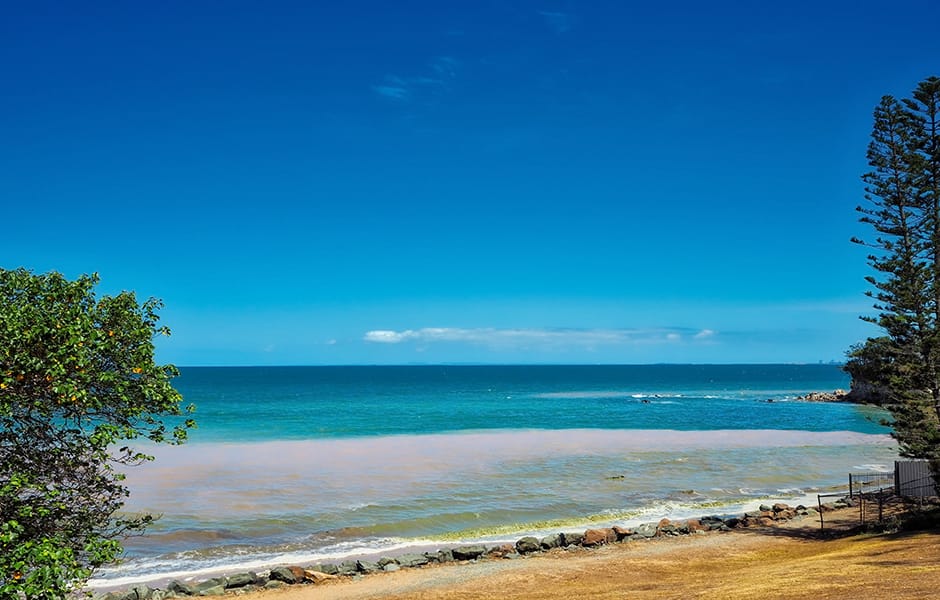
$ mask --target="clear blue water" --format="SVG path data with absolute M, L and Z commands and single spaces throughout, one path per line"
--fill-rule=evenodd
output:
M 524 534 L 577 529 L 600 523 L 635 523 L 711 513 L 733 514 L 765 500 L 807 501 L 815 492 L 843 487 L 848 472 L 890 470 L 896 451 L 877 409 L 852 405 L 797 402 L 799 394 L 849 387 L 848 378 L 837 367 L 828 365 L 656 365 L 648 366 L 487 366 L 184 368 L 176 386 L 197 409 L 198 428 L 185 446 L 152 448 L 156 462 L 128 471 L 129 510 L 163 514 L 145 537 L 128 540 L 126 563 L 104 571 L 91 583 L 98 588 L 294 563 L 335 562 L 351 556 L 470 541 L 514 540 Z
M 200 429 L 192 434 L 192 441 L 255 441 L 433 433 L 487 429 L 565 429 L 588 428 L 619 429 L 796 429 L 813 431 L 842 430 L 876 433 L 886 431 L 855 407 L 784 403 L 775 405 L 765 400 L 787 400 L 807 392 L 847 388 L 850 380 L 838 367 L 830 365 L 632 365 L 628 366 L 434 366 L 199 368 L 184 369 L 176 385 L 187 400 L 196 403 Z M 651 409 L 653 403 L 667 408 Z

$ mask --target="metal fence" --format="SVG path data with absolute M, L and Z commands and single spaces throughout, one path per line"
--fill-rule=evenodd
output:
M 818 494 L 817 496 L 820 526 L 821 530 L 825 529 L 826 525 L 824 498 L 838 498 L 858 511 L 858 522 L 860 526 L 869 523 L 884 523 L 888 509 L 895 510 L 898 498 L 894 493 L 894 487 L 872 488 L 863 492 L 856 485 L 854 494 L 850 495 L 844 492 L 840 493 Z
M 928 498 L 938 497 L 938 487 L 930 471 L 928 461 L 896 461 L 894 472 L 876 472 L 850 473 L 848 477 L 848 493 L 840 492 L 817 495 L 820 524 L 820 529 L 825 529 L 826 525 L 824 498 L 842 498 L 844 502 L 858 511 L 859 524 L 880 523 L 912 510 L 921 510 Z
M 896 475 L 892 472 L 867 472 L 865 473 L 849 473 L 848 477 L 849 487 L 849 497 L 853 498 L 857 495 L 861 495 L 869 492 L 881 490 L 887 488 L 894 488 L 896 484 Z
M 899 496 L 911 498 L 924 498 L 937 496 L 939 491 L 930 470 L 928 461 L 922 460 L 895 461 L 894 486 Z

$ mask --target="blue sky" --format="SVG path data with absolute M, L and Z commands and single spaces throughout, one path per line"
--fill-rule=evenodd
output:
M 927 0 L 829 2 L 418 1 L 318 2 L 6 3 L 0 19 L 0 204 L 3 208 L 0 267 L 101 273 L 103 293 L 127 289 L 163 299 L 172 337 L 159 343 L 160 359 L 183 365 L 483 363 L 815 362 L 841 359 L 847 346 L 877 332 L 856 317 L 867 312 L 865 251 L 847 240 L 866 231 L 856 222 L 872 109 L 883 94 L 906 96 L 924 77 L 940 74 L 940 3 Z

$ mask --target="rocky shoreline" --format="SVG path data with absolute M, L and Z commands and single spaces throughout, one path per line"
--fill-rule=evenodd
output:
M 490 545 L 482 544 L 463 545 L 430 552 L 405 554 L 374 560 L 350 560 L 335 564 L 327 563 L 304 566 L 291 565 L 275 567 L 263 572 L 245 572 L 199 581 L 173 580 L 164 589 L 141 585 L 124 590 L 95 595 L 94 600 L 155 600 L 240 594 L 297 585 L 320 585 L 343 578 L 360 577 L 376 573 L 441 564 L 458 564 L 483 560 L 511 560 L 558 549 L 565 551 L 589 551 L 608 544 L 645 542 L 653 539 L 690 535 L 705 535 L 745 528 L 767 528 L 795 519 L 819 518 L 818 510 L 800 505 L 792 507 L 782 503 L 761 506 L 756 510 L 737 517 L 724 518 L 709 516 L 681 521 L 662 520 L 657 523 L 646 523 L 634 528 L 614 527 L 591 529 L 581 532 L 560 532 L 540 538 L 529 536 L 521 538 L 513 544 Z M 851 500 L 844 499 L 822 505 L 823 512 L 851 506 Z
M 840 402 L 855 403 L 863 403 L 857 398 L 852 396 L 850 392 L 843 389 L 837 389 L 831 392 L 811 392 L 801 396 L 797 396 L 794 400 L 809 402 L 827 402 L 836 403 Z

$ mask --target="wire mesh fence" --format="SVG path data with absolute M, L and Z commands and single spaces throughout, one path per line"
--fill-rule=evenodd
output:
M 827 493 L 817 495 L 820 526 L 823 530 L 832 525 L 831 521 L 827 522 L 826 513 L 836 508 L 852 507 L 858 511 L 858 525 L 864 526 L 876 524 L 888 526 L 902 517 L 939 503 L 937 486 L 930 473 L 899 473 L 898 469 L 893 472 L 850 473 L 848 479 L 849 487 L 848 492 Z
M 853 498 L 858 495 L 887 488 L 894 488 L 895 484 L 895 474 L 892 472 L 866 472 L 862 473 L 849 473 L 848 477 L 849 487 L 849 497 Z

